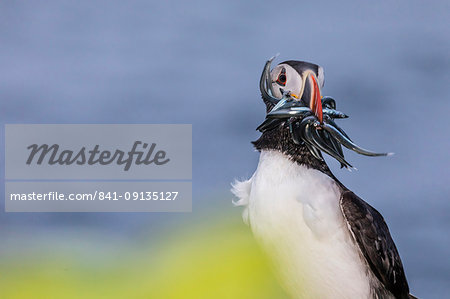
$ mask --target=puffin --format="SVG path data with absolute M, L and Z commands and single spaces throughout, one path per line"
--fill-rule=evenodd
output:
M 337 160 L 343 168 L 354 169 L 344 156 L 343 149 L 346 148 L 366 156 L 387 156 L 392 153 L 378 153 L 367 150 L 356 144 L 338 124 L 336 120 L 348 118 L 346 114 L 336 109 L 336 102 L 333 98 L 320 95 L 325 81 L 323 68 L 313 63 L 293 60 L 285 61 L 271 69 L 272 57 L 264 66 L 259 85 L 266 112 L 266 118 L 257 129 L 262 133 L 259 139 L 251 143 L 260 154 L 256 170 L 249 180 L 236 180 L 232 185 L 232 193 L 238 198 L 232 203 L 243 208 L 243 220 L 249 225 L 254 236 L 271 258 L 275 269 L 287 293 L 293 298 L 359 298 L 417 298 L 409 293 L 409 288 L 400 256 L 384 219 L 378 211 L 345 186 L 334 176 L 323 157 L 324 153 Z

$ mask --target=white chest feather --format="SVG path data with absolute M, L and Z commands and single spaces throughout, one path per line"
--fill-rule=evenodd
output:
M 339 206 L 340 191 L 334 180 L 319 171 L 307 168 L 291 161 L 284 155 L 275 151 L 262 151 L 258 167 L 252 178 L 247 181 L 235 183 L 233 191 L 240 200 L 235 204 L 245 206 L 244 218 L 250 225 L 255 236 L 274 259 L 275 265 L 289 293 L 295 298 L 370 298 L 370 287 L 367 268 L 360 256 L 358 249 L 352 240 Z

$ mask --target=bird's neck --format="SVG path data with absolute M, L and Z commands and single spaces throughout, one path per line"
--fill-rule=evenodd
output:
M 333 178 L 335 178 L 324 160 L 320 160 L 314 157 L 306 146 L 303 144 L 298 145 L 293 142 L 288 126 L 284 124 L 272 130 L 264 132 L 258 140 L 252 142 L 255 147 L 258 151 L 267 150 L 275 150 L 282 153 L 295 162 L 310 168 L 318 170 Z

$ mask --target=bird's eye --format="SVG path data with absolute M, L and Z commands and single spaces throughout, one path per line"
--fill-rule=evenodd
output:
M 286 81 L 287 79 L 284 68 L 280 73 L 276 81 L 279 85 L 284 86 L 286 85 Z

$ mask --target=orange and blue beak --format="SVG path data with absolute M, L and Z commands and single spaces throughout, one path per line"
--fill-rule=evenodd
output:
M 320 93 L 320 89 L 318 85 L 317 80 L 314 74 L 310 74 L 309 77 L 311 78 L 313 87 L 312 89 L 310 103 L 310 107 L 309 107 L 314 114 L 316 116 L 320 123 L 323 123 L 323 117 L 322 102 L 322 98 Z

